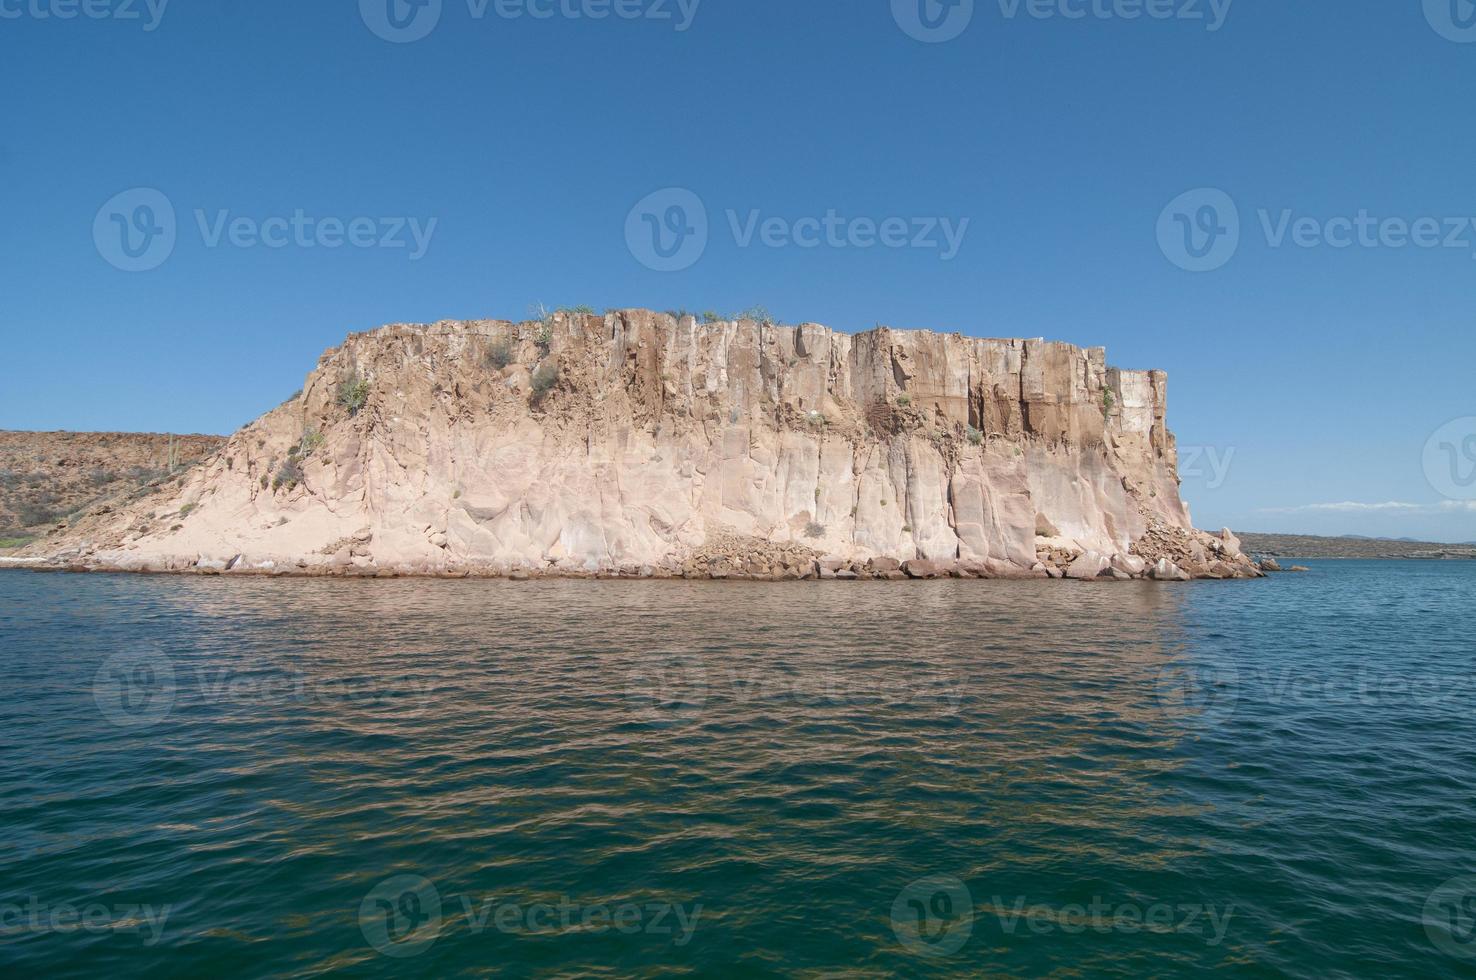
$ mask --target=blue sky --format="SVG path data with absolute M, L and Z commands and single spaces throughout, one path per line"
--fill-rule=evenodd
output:
M 278 403 L 345 333 L 393 321 L 525 316 L 531 304 L 735 310 L 761 303 L 782 318 L 860 331 L 879 323 L 1107 346 L 1112 364 L 1170 372 L 1170 423 L 1186 450 L 1184 493 L 1202 526 L 1476 539 L 1476 401 L 1472 395 L 1476 237 L 1469 96 L 1476 58 L 1476 8 L 1467 0 L 1344 3 L 1255 0 L 960 0 L 536 0 L 254 0 L 0 0 L 0 62 L 9 90 L 0 137 L 0 320 L 7 340 L 0 427 L 228 432 Z

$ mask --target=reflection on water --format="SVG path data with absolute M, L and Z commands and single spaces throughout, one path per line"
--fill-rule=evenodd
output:
M 1438 677 L 1470 676 L 1471 572 L 1430 567 L 1421 581 L 1375 563 L 1348 563 L 1296 581 L 1094 586 L 1041 582 L 843 583 L 308 581 L 0 575 L 0 646 L 10 683 L 0 705 L 10 747 L 0 764 L 0 958 L 28 971 L 313 974 L 334 969 L 436 975 L 775 973 L 823 972 L 1036 975 L 1054 970 L 1129 975 L 1254 968 L 1303 975 L 1439 960 L 1420 919 L 1430 889 L 1475 863 L 1456 840 L 1472 838 L 1470 696 L 1335 698 L 1307 682 L 1382 663 L 1385 674 L 1407 672 L 1411 651 Z

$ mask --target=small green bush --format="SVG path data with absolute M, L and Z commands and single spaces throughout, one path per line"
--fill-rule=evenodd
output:
M 776 325 L 780 322 L 763 306 L 754 306 L 736 313 L 732 316 L 732 320 L 749 320 L 762 325 Z
M 321 447 L 325 441 L 325 436 L 315 428 L 308 428 L 303 432 L 298 445 L 298 455 L 305 456 L 309 455 Z
M 1109 389 L 1103 389 L 1103 410 L 1104 414 L 1110 414 L 1114 406 L 1114 397 L 1112 393 Z
M 368 381 L 360 377 L 357 373 L 353 373 L 343 380 L 338 387 L 337 398 L 339 404 L 346 409 L 351 417 L 357 415 L 367 402 L 371 388 Z
M 911 405 L 912 401 L 911 397 L 906 394 L 902 394 L 897 397 L 896 403 L 900 407 L 908 407 Z
M 541 357 L 546 357 L 550 352 L 553 340 L 553 330 L 551 320 L 545 320 L 541 325 L 538 333 L 535 339 L 535 344 L 539 351 Z
M 274 491 L 285 487 L 289 492 L 293 489 L 305 478 L 299 462 L 294 456 L 287 460 L 278 471 L 272 485 Z
M 486 362 L 489 367 L 495 370 L 501 370 L 507 367 L 513 360 L 513 352 L 510 344 L 506 342 L 499 342 L 492 345 L 488 350 L 486 356 Z
M 804 532 L 806 537 L 818 539 L 824 537 L 827 530 L 824 525 L 814 521 L 809 521 Z
M 557 366 L 551 364 L 540 367 L 533 375 L 531 379 L 532 390 L 535 402 L 540 401 L 554 388 L 559 378 L 559 372 Z
M 701 318 L 703 323 L 710 324 L 721 322 L 721 315 L 715 311 L 709 310 L 702 313 Z
M 966 436 L 969 442 L 974 445 L 981 445 L 984 439 L 983 432 L 969 425 L 966 429 Z
M 196 508 L 197 504 L 193 503 L 188 503 L 182 506 L 181 506 L 178 512 L 178 516 L 183 517 L 187 516 Z

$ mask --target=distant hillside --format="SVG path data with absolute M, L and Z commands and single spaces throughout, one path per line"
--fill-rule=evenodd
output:
M 72 432 L 33 432 L 0 430 L 0 540 L 20 540 L 94 503 L 122 496 L 170 476 L 172 443 L 174 468 L 177 472 L 218 449 L 225 441 L 224 437 L 201 435 L 172 436 L 165 434 Z
M 1239 536 L 1243 549 L 1252 555 L 1273 557 L 1317 558 L 1441 559 L 1476 559 L 1476 545 L 1421 542 L 1404 539 L 1381 539 L 1356 536 L 1338 537 L 1241 532 Z

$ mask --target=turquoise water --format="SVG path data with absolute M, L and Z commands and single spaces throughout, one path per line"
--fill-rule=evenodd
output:
M 409 975 L 426 976 L 1469 976 L 1476 972 L 1476 651 L 1476 563 L 1313 562 L 1309 575 L 1176 586 L 1021 582 L 844 583 L 334 581 L 0 574 L 0 970 L 8 975 L 219 976 Z

